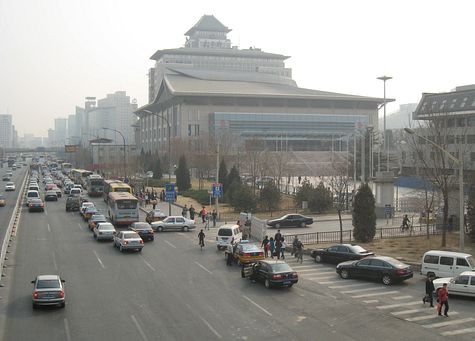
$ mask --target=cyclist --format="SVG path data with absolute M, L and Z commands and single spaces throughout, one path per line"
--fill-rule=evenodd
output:
M 204 247 L 204 243 L 205 235 L 203 231 L 203 229 L 201 229 L 198 235 L 199 243 L 200 246 L 203 247 Z
M 408 214 L 404 215 L 401 227 L 401 230 L 408 230 L 409 228 L 409 219 L 407 215 Z

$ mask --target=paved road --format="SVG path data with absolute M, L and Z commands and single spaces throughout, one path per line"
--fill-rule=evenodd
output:
M 421 278 L 388 288 L 380 284 L 338 279 L 332 266 L 314 264 L 308 259 L 300 265 L 289 259 L 300 273 L 301 281 L 290 290 L 270 290 L 241 278 L 239 269 L 225 267 L 223 254 L 217 251 L 213 241 L 216 229 L 207 231 L 207 245 L 202 253 L 198 247 L 196 232 L 157 234 L 155 242 L 147 243 L 142 253 L 121 253 L 109 243 L 95 241 L 77 213 L 65 213 L 65 198 L 58 202 L 48 203 L 46 213 L 29 213 L 24 208 L 14 251 L 7 274 L 7 287 L 1 289 L 0 314 L 5 320 L 0 329 L 4 340 L 211 340 L 430 340 L 446 340 L 442 334 L 472 327 L 475 320 L 475 300 L 451 299 L 453 317 L 446 319 L 435 318 L 433 310 L 419 303 L 423 286 Z M 42 309 L 33 311 L 31 307 L 31 281 L 38 273 L 59 273 L 66 281 L 67 304 L 65 309 Z M 457 336 L 457 340 L 473 340 L 475 332 L 464 332 Z M 98 206 L 106 213 L 103 201 L 96 200 Z M 452 323 L 447 326 L 435 325 L 447 322 Z

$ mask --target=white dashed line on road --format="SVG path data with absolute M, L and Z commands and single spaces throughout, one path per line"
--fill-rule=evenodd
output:
M 427 311 L 427 309 L 414 309 L 410 310 L 406 310 L 395 312 L 390 313 L 395 316 L 405 315 L 412 314 L 420 312 Z
M 143 256 L 141 257 L 143 261 L 146 265 L 146 266 L 152 270 L 154 272 L 156 272 L 156 270 L 146 259 L 145 261 L 145 257 L 144 259 Z
M 395 300 L 400 300 L 409 299 L 413 298 L 413 296 L 407 295 L 405 296 L 400 296 L 392 298 Z
M 467 328 L 450 331 L 442 332 L 441 335 L 446 336 L 452 336 L 457 335 L 470 333 L 475 332 L 475 327 L 471 327 L 473 328 Z
M 71 338 L 70 330 L 68 322 L 68 321 L 65 317 L 64 322 L 64 327 L 66 336 L 66 340 L 69 341 L 73 340 Z
M 55 252 L 52 253 L 52 259 L 54 268 L 57 272 L 58 268 L 56 261 Z
M 261 310 L 269 316 L 272 316 L 272 314 L 264 308 L 245 295 L 242 296 L 252 304 Z
M 93 250 L 93 252 L 102 268 L 105 269 L 105 267 L 102 261 L 95 250 Z
M 204 318 L 200 317 L 200 318 L 203 322 L 213 333 L 217 338 L 221 339 L 222 337 L 206 320 Z
M 396 294 L 400 292 L 398 291 L 388 291 L 384 292 L 380 292 L 368 294 L 363 294 L 359 295 L 351 296 L 353 298 L 357 298 L 372 297 L 380 295 L 385 295 Z M 377 307 L 380 309 L 385 309 L 387 308 Z M 399 306 L 397 304 L 393 306 Z M 411 302 L 411 303 L 415 303 L 414 302 Z M 419 302 L 415 302 L 416 303 L 418 303 Z
M 421 303 L 417 301 L 418 302 L 410 302 L 387 305 L 381 306 L 376 307 L 381 310 L 388 309 L 396 308 L 400 307 L 404 307 L 414 305 L 421 305 Z M 393 293 L 398 293 L 398 291 L 397 291 Z
M 45 215 L 48 215 L 48 213 L 46 209 L 44 211 Z
M 164 239 L 163 240 L 163 241 L 173 248 L 177 249 L 175 248 L 177 247 L 170 242 Z
M 78 226 L 80 230 L 83 230 L 83 228 L 81 224 L 79 223 L 78 222 Z
M 375 299 L 374 299 L 372 300 L 363 300 L 363 303 L 368 304 L 377 303 L 380 301 Z
M 48 222 L 47 226 L 48 232 L 51 232 L 50 224 Z
M 372 287 L 368 288 L 363 288 L 350 290 L 342 291 L 339 293 L 344 294 L 356 293 L 370 291 L 381 290 L 381 288 L 379 287 Z
M 370 283 L 356 283 L 352 284 L 348 283 L 349 284 L 345 284 L 334 286 L 330 286 L 327 288 L 334 289 L 342 289 L 355 287 L 364 286 L 370 285 Z M 342 281 L 337 281 L 337 283 L 340 283 Z
M 426 328 L 437 328 L 454 325 L 475 321 L 475 318 L 470 318 L 467 318 L 455 320 L 450 320 L 442 322 L 436 323 L 422 325 Z
M 423 321 L 426 320 L 439 318 L 439 316 L 437 314 L 433 313 L 430 315 L 420 316 L 409 318 L 405 318 L 404 320 L 411 322 Z M 451 316 L 453 315 L 457 315 L 460 313 L 456 312 L 451 312 Z
M 195 261 L 194 263 L 210 274 L 211 274 L 213 273 L 201 264 Z
M 148 341 L 148 339 L 139 323 L 138 322 L 134 315 L 131 315 L 131 318 L 140 334 L 143 340 Z

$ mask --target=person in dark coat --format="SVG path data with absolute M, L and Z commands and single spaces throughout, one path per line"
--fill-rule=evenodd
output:
M 426 293 L 423 299 L 423 303 L 429 302 L 431 307 L 434 307 L 433 302 L 433 294 L 435 290 L 435 288 L 433 282 L 433 276 L 429 275 L 426 280 L 425 285 L 425 293 Z

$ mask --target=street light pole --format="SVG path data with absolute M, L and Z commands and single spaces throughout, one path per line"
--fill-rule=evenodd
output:
M 384 145 L 387 156 L 386 165 L 386 170 L 389 171 L 389 144 L 387 140 L 386 127 L 386 81 L 392 79 L 392 77 L 386 76 L 381 76 L 376 78 L 383 81 L 384 93 Z
M 416 136 L 424 140 L 432 145 L 444 153 L 450 159 L 459 166 L 459 220 L 459 246 L 460 252 L 464 252 L 464 232 L 465 234 L 464 225 L 464 196 L 463 183 L 464 177 L 462 148 L 460 148 L 460 153 L 459 158 L 455 158 L 452 154 L 433 141 L 423 136 L 416 133 L 413 129 L 409 128 L 404 128 L 405 132 L 412 135 Z
M 154 112 L 147 110 L 142 110 L 145 112 L 152 115 L 159 117 L 164 121 L 167 123 L 168 139 L 168 178 L 170 184 L 171 182 L 171 171 L 172 173 L 171 166 L 171 126 L 167 118 L 162 114 Z M 169 201 L 169 216 L 171 216 L 171 201 Z
M 118 130 L 110 128 L 104 127 L 102 127 L 102 129 L 116 132 L 120 134 L 123 140 L 123 159 L 124 177 L 124 182 L 125 182 L 127 177 L 126 172 L 126 143 L 124 135 Z

